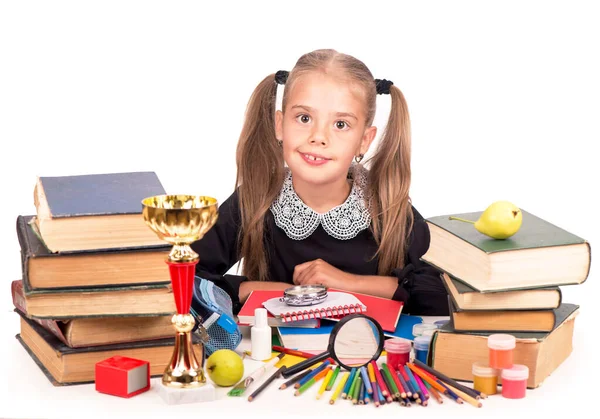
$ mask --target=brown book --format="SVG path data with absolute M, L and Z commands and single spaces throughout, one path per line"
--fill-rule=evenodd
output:
M 160 284 L 117 287 L 38 291 L 27 292 L 23 287 L 23 283 L 20 279 L 11 283 L 12 294 L 22 294 L 23 298 L 21 304 L 29 317 L 41 319 L 68 319 L 85 317 L 160 316 L 174 315 L 176 311 L 175 301 L 170 284 L 164 285 Z M 18 288 L 24 289 L 19 292 Z
M 574 325 L 574 321 L 579 312 L 579 305 L 570 305 L 572 310 L 563 312 L 564 317 L 559 320 L 557 326 L 550 332 L 511 332 L 516 339 L 516 347 L 513 354 L 515 364 L 525 364 L 529 369 L 529 378 L 527 384 L 528 388 L 537 388 L 571 354 Z M 488 332 L 456 332 L 450 322 L 435 332 L 432 339 L 427 363 L 435 369 L 456 380 L 467 381 L 473 381 L 472 368 L 473 363 L 477 362 L 488 363 L 489 357 L 489 350 L 487 346 L 487 337 L 492 333 Z
M 523 215 L 522 226 L 516 234 L 507 239 L 501 240 L 493 239 L 477 231 L 472 224 L 450 219 L 450 215 L 438 216 L 427 219 L 431 237 L 428 251 L 421 257 L 424 261 L 452 275 L 476 290 L 482 292 L 518 290 L 575 284 L 579 284 L 585 281 L 589 274 L 591 259 L 591 248 L 588 241 L 521 209 Z M 474 221 L 478 219 L 482 212 L 460 214 L 452 214 L 452 216 Z
M 173 352 L 174 338 L 109 345 L 73 349 L 65 345 L 58 338 L 36 323 L 21 315 L 20 332 L 16 337 L 49 380 L 55 385 L 92 383 L 95 378 L 95 364 L 101 361 L 116 355 L 125 356 L 150 362 L 150 373 L 153 377 L 162 375 L 168 363 Z M 195 337 L 195 350 L 198 355 L 201 349 L 198 341 Z
M 31 319 L 53 334 L 66 345 L 73 348 L 157 339 L 172 337 L 174 331 L 171 321 L 171 316 L 125 316 L 121 317 L 97 317 L 79 318 L 59 320 L 55 319 Z M 29 318 L 24 297 L 23 287 L 17 283 L 11 288 L 13 304 L 19 314 Z
M 449 274 L 444 272 L 441 276 L 443 282 L 453 303 L 457 310 L 469 311 L 490 310 L 546 310 L 555 309 L 559 307 L 562 301 L 562 293 L 559 287 L 538 288 L 521 290 L 482 293 L 478 291 Z
M 155 172 L 134 172 L 132 173 L 120 173 L 51 177 L 39 177 L 34 190 L 34 202 L 37 214 L 36 223 L 44 241 L 51 252 L 57 252 L 165 245 L 145 223 L 142 214 L 142 200 L 150 196 L 166 194 Z
M 479 331 L 512 333 L 513 332 L 549 332 L 555 328 L 558 322 L 564 320 L 564 312 L 572 313 L 574 305 L 565 303 L 556 309 L 552 310 L 491 310 L 463 311 L 456 308 L 450 300 L 450 315 L 453 326 L 456 331 Z
M 170 282 L 168 268 L 165 260 L 171 248 L 171 245 L 106 250 L 102 251 L 90 250 L 54 253 L 49 251 L 42 239 L 35 223 L 35 216 L 18 216 L 16 225 L 17 235 L 21 250 L 23 280 L 25 289 L 29 290 L 59 288 L 93 287 L 134 284 L 166 283 Z

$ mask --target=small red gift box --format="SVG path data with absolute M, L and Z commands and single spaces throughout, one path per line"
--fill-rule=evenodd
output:
M 98 362 L 95 367 L 95 385 L 98 392 L 109 394 L 121 397 L 128 398 L 146 391 L 150 388 L 150 367 L 149 362 L 141 360 L 120 356 L 114 356 L 105 360 Z

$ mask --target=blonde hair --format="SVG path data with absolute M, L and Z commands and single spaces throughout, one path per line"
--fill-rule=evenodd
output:
M 284 163 L 282 150 L 278 144 L 275 132 L 275 105 L 277 86 L 274 73 L 261 81 L 252 94 L 247 107 L 245 121 L 237 148 L 237 182 L 241 223 L 239 237 L 239 255 L 244 258 L 243 273 L 251 280 L 269 280 L 268 259 L 265 249 L 265 215 L 281 189 L 284 178 Z M 372 219 L 371 229 L 377 243 L 378 275 L 390 275 L 393 269 L 404 267 L 405 254 L 413 221 L 409 192 L 411 179 L 410 156 L 411 150 L 409 113 L 402 91 L 392 85 L 390 89 L 391 109 L 388 122 L 375 152 L 371 158 L 366 194 Z M 371 126 L 375 117 L 377 93 L 374 78 L 369 69 L 358 59 L 331 49 L 315 50 L 302 56 L 288 75 L 281 108 L 285 112 L 288 95 L 299 76 L 308 72 L 318 71 L 335 74 L 360 87 L 364 93 L 366 108 L 366 127 Z

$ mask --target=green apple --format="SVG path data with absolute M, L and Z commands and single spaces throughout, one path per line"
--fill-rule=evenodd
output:
M 242 379 L 244 372 L 244 366 L 242 358 L 234 351 L 227 349 L 222 349 L 214 352 L 207 360 L 205 366 L 208 375 L 215 384 L 222 387 L 232 386 Z

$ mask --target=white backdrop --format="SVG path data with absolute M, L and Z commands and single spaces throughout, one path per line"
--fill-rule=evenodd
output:
M 34 214 L 33 193 L 36 176 L 45 176 L 155 170 L 169 193 L 211 194 L 222 201 L 232 192 L 235 178 L 235 149 L 249 95 L 264 76 L 280 69 L 291 69 L 300 54 L 319 48 L 334 48 L 362 59 L 377 78 L 391 79 L 405 94 L 411 114 L 413 141 L 412 202 L 425 217 L 450 213 L 482 210 L 493 201 L 505 199 L 591 241 L 593 250 L 599 239 L 597 211 L 599 171 L 596 148 L 600 139 L 599 16 L 595 2 L 504 1 L 316 2 L 252 1 L 238 5 L 231 2 L 115 1 L 0 1 L 0 178 L 4 202 L 0 207 L 0 224 L 2 272 L 1 311 L 12 311 L 9 284 L 22 273 L 14 221 L 19 214 Z M 593 267 L 585 285 L 563 288 L 564 300 L 583 306 L 575 329 L 586 330 L 597 316 L 597 279 Z M 382 132 L 389 108 L 386 97 L 380 97 L 376 123 Z M 16 323 L 1 326 L 11 340 Z M 591 337 L 581 341 L 591 345 Z

